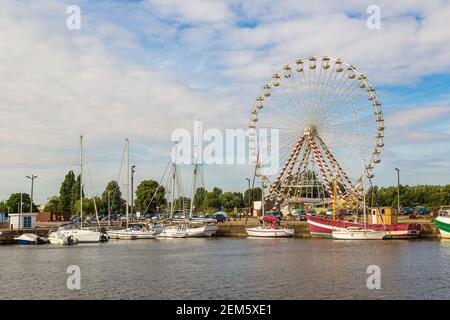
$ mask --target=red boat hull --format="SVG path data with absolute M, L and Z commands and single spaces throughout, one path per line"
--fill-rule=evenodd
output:
M 340 220 L 334 220 L 330 218 L 307 214 L 307 220 L 309 229 L 311 236 L 332 237 L 332 230 L 343 230 L 349 227 L 364 227 L 362 223 L 351 222 Z M 411 224 L 404 223 L 400 224 L 384 225 L 380 224 L 367 224 L 367 228 L 378 231 L 382 231 L 386 230 L 387 235 L 395 239 L 406 239 L 417 238 L 420 234 L 421 228 L 421 224 Z

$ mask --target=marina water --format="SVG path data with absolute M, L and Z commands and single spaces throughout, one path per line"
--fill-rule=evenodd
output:
M 450 241 L 437 240 L 341 242 L 322 239 L 276 239 L 202 238 L 190 239 L 116 241 L 100 244 L 91 244 L 61 247 L 47 245 L 35 246 L 8 245 L 0 247 L 0 299 L 256 299 L 450 299 Z M 81 290 L 69 290 L 66 283 L 71 274 L 66 273 L 68 266 L 79 266 L 81 273 Z M 366 271 L 370 265 L 379 266 L 381 274 L 381 289 L 367 289 L 367 279 L 372 275 Z

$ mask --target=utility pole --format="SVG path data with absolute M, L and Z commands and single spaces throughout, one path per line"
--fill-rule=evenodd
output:
M 400 170 L 397 168 L 394 169 L 397 171 L 397 196 L 398 208 L 397 215 L 401 214 L 400 213 Z
M 134 203 L 134 180 L 135 166 L 134 164 L 131 168 L 131 217 L 133 220 Z
M 26 176 L 27 178 L 31 180 L 31 186 L 30 203 L 30 213 L 34 212 L 33 211 L 33 199 L 34 183 L 34 179 L 37 178 L 37 175 L 34 175 L 34 174 L 30 176 Z
M 111 226 L 111 211 L 110 196 L 110 190 L 108 190 L 108 216 L 109 226 Z
M 80 195 L 80 227 L 82 230 L 83 226 L 83 135 L 80 135 L 80 191 L 79 189 Z
M 19 221 L 18 228 L 20 231 L 21 227 L 21 222 L 22 206 L 22 197 L 23 193 L 21 193 L 20 200 L 20 201 L 17 206 L 17 211 L 19 214 Z
M 125 185 L 126 199 L 126 205 L 125 209 L 126 213 L 126 229 L 128 229 L 129 221 L 129 185 L 130 179 L 129 175 L 130 171 L 129 162 L 129 140 L 128 137 L 125 141 L 126 148 L 125 155 L 126 159 L 125 162 L 127 167 L 126 168 L 126 181 Z
M 251 179 L 249 178 L 245 178 L 248 182 L 248 211 L 247 216 L 251 215 L 251 205 L 252 201 L 251 196 Z

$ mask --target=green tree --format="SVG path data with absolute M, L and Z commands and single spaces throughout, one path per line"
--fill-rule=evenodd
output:
M 46 205 L 45 204 L 44 212 L 58 212 L 62 211 L 61 208 L 61 202 L 58 196 L 54 196 L 49 198 Z
M 135 205 L 138 210 L 143 214 L 147 212 L 156 212 L 156 208 L 160 206 L 160 208 L 166 204 L 165 194 L 166 192 L 164 187 L 159 185 L 157 181 L 151 180 L 143 180 L 139 185 L 136 190 L 136 196 Z
M 177 212 L 184 212 L 188 213 L 190 210 L 190 198 L 182 196 L 181 196 L 176 199 L 175 200 L 175 206 L 174 211 Z
M 0 201 L 0 212 L 4 212 L 2 213 L 8 212 L 7 205 L 5 201 Z
M 261 201 L 261 188 L 250 188 L 252 189 L 247 189 L 244 194 L 244 206 L 247 207 L 249 202 L 249 197 L 251 193 L 251 201 L 252 201 L 251 205 L 253 205 L 253 202 L 256 201 Z
M 242 193 L 236 192 L 225 192 L 221 194 L 220 193 L 219 199 L 220 197 L 220 201 L 223 206 L 227 211 L 231 210 L 235 208 L 240 208 L 244 207 L 243 198 Z
M 71 208 L 72 213 L 75 212 L 79 212 L 76 205 L 77 201 L 81 200 L 80 199 L 80 176 L 78 176 L 76 180 L 72 186 L 71 194 L 71 198 L 72 210 Z M 83 198 L 85 197 L 84 188 L 83 189 L 83 195 L 82 193 Z
M 196 210 L 200 210 L 203 207 L 204 203 L 205 203 L 207 190 L 205 188 L 201 187 L 198 187 L 195 193 L 194 200 L 194 205 L 196 209 Z
M 6 205 L 9 209 L 10 213 L 19 212 L 20 210 L 21 193 L 12 193 L 6 203 Z M 22 195 L 22 208 L 23 212 L 29 212 L 30 210 L 30 197 L 28 194 L 24 193 Z M 33 202 L 32 206 L 33 208 L 32 212 L 37 212 L 38 210 L 35 204 Z
M 95 197 L 95 206 L 94 205 L 94 200 L 91 198 L 83 198 L 83 215 L 84 217 L 92 215 L 95 215 L 95 207 L 96 205 L 98 211 L 101 204 L 101 200 L 100 197 Z M 74 208 L 76 212 L 80 212 L 80 199 L 75 202 Z
M 75 177 L 74 173 L 71 169 L 66 175 L 61 185 L 59 194 L 60 206 L 60 210 L 66 212 L 72 211 L 73 205 L 73 197 L 72 193 L 73 187 L 75 183 Z
M 212 191 L 213 192 L 219 196 L 223 192 L 222 189 L 218 188 L 219 187 L 214 187 Z
M 122 198 L 122 193 L 119 184 L 114 179 L 108 183 L 104 192 L 102 193 L 101 198 L 100 212 L 103 216 L 108 213 L 108 199 L 109 197 L 109 202 L 111 209 L 111 213 L 118 213 L 123 212 L 124 208 L 124 203 L 126 202 Z
M 221 205 L 221 203 L 220 198 L 218 193 L 213 191 L 214 192 L 207 192 L 206 195 L 206 199 L 205 204 L 206 202 L 206 207 L 211 208 L 218 209 Z

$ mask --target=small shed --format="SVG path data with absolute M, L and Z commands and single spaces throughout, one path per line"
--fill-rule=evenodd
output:
M 371 208 L 370 212 L 371 214 L 371 220 L 368 221 L 372 223 L 373 224 L 381 224 L 383 223 L 387 225 L 396 224 L 398 220 L 397 210 L 396 208 L 388 207 L 381 207 L 379 208 Z M 381 213 L 380 215 L 380 211 L 381 209 Z
M 13 230 L 28 229 L 32 229 L 36 228 L 36 219 L 37 213 L 17 213 L 13 214 L 9 214 L 9 219 L 10 229 Z

